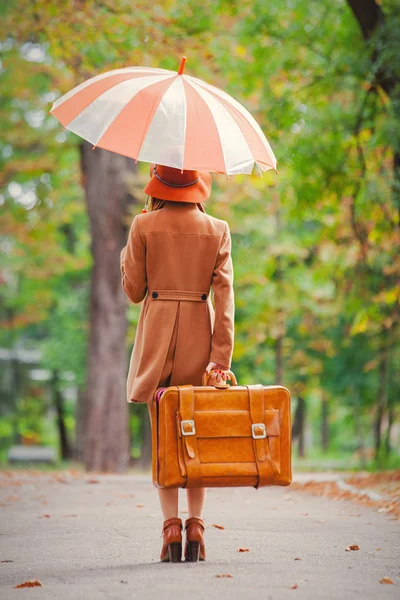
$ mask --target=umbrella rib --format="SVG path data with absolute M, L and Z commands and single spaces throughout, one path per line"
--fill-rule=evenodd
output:
M 238 110 L 236 106 L 230 103 L 224 98 L 211 91 L 209 93 L 224 106 L 227 107 L 228 112 L 232 112 L 236 114 L 239 118 L 245 119 L 246 122 L 255 132 L 257 135 L 257 131 L 254 128 L 253 124 L 248 120 L 247 115 Z M 266 146 L 263 139 L 259 136 L 258 136 L 272 161 L 272 164 L 276 160 L 275 156 L 272 150 L 269 145 L 268 141 L 266 139 L 268 146 Z M 264 164 L 276 170 L 276 165 L 271 164 L 265 161 L 254 157 L 254 162 Z M 240 125 L 237 120 L 233 117 L 238 126 L 241 130 L 244 136 L 246 137 Z M 265 136 L 260 128 L 261 133 Z M 272 153 L 272 156 L 269 155 Z
M 264 160 L 255 158 L 255 163 L 259 163 L 264 164 L 276 170 L 276 164 L 274 166 L 274 162 L 276 163 L 276 158 L 270 146 L 268 141 L 263 133 L 261 129 L 260 130 L 264 137 L 265 141 L 259 136 L 252 123 L 247 119 L 246 115 L 237 109 L 236 106 L 229 104 L 225 99 L 221 98 L 221 102 L 228 107 L 228 109 L 236 114 L 240 119 L 244 119 L 253 130 L 261 141 L 266 151 L 268 156 L 271 160 L 272 164 Z M 240 122 L 235 120 L 241 129 Z M 246 134 L 243 132 L 244 136 Z M 266 140 L 267 146 L 265 143 Z
M 274 154 L 266 137 L 261 128 L 249 111 L 230 95 L 222 90 L 197 78 L 187 76 L 203 89 L 209 93 L 217 100 L 225 106 L 227 106 L 243 118 L 250 127 L 252 127 L 256 134 L 258 135 L 266 150 L 273 162 L 277 162 Z M 262 160 L 255 161 L 268 166 L 276 170 L 276 166 Z M 236 105 L 240 106 L 244 112 L 238 109 Z
M 170 74 L 170 76 L 174 75 L 174 72 L 162 69 L 154 69 L 157 73 L 148 71 L 148 68 L 138 67 L 126 67 L 128 68 L 115 69 L 92 77 L 84 81 L 76 86 L 71 90 L 55 100 L 50 111 L 51 112 L 80 92 L 94 84 L 105 79 L 112 78 L 118 75 L 121 75 L 133 73 L 139 73 L 143 70 L 143 76 L 153 76 L 166 75 Z
M 198 86 L 201 90 L 202 94 L 209 96 L 214 100 L 229 117 L 235 125 L 243 141 L 246 145 L 252 164 L 252 169 L 254 166 L 255 160 L 252 152 L 249 146 L 247 139 L 238 123 L 227 108 L 225 104 L 220 97 L 212 93 L 206 89 L 202 86 Z M 210 108 L 209 108 L 219 134 L 222 148 L 223 148 L 222 143 L 221 131 L 218 125 L 213 113 Z M 228 172 L 224 151 L 222 152 L 225 166 L 225 173 L 228 175 L 234 173 L 235 171 Z M 196 91 L 196 83 L 192 84 L 192 88 L 193 86 Z M 197 92 L 200 96 L 202 95 L 198 92 Z
M 187 96 L 188 90 L 190 90 L 190 97 L 193 101 L 198 117 L 200 113 L 198 102 L 198 94 L 195 89 L 185 77 L 183 79 L 187 85 L 184 85 L 185 96 Z M 225 167 L 225 173 L 227 169 L 225 157 L 221 141 L 217 124 L 211 110 L 203 98 L 202 99 L 200 95 L 201 100 L 209 113 L 214 123 L 215 128 L 218 135 L 218 139 L 220 147 L 222 159 Z M 184 158 L 184 165 L 185 163 L 185 156 Z
M 162 80 L 151 83 L 146 87 L 139 90 L 123 105 L 119 109 L 112 120 L 102 132 L 100 136 L 98 136 L 97 140 L 94 145 L 97 146 L 102 138 L 108 130 L 115 122 L 118 117 L 121 113 L 124 110 L 128 107 L 131 102 L 135 100 L 140 93 L 145 89 L 147 90 L 153 86 L 163 82 L 166 79 L 162 79 Z M 142 138 L 139 149 L 138 156 L 140 151 L 140 148 L 143 142 Z M 146 125 L 145 133 L 148 129 L 148 125 Z M 155 114 L 153 112 L 152 116 Z
M 174 81 L 175 81 L 176 77 L 172 77 L 169 85 L 163 92 L 157 100 L 159 101 L 154 103 L 152 107 L 150 112 L 149 110 L 147 121 L 143 133 L 142 138 L 138 147 L 137 158 L 134 160 L 138 161 L 138 158 L 145 139 L 147 135 L 151 122 L 162 100 L 164 95 L 171 86 Z
M 127 79 L 120 80 L 113 82 L 97 96 L 94 97 L 90 100 L 83 106 L 80 108 L 78 113 L 71 119 L 66 123 L 60 121 L 67 130 L 70 124 L 90 106 L 104 94 L 111 90 L 117 86 L 125 82 L 134 80 L 131 78 L 125 78 Z M 81 89 L 77 90 L 75 94 L 66 99 L 62 102 L 56 108 L 62 107 L 64 103 L 71 102 L 75 95 L 75 98 L 87 88 L 83 86 Z M 159 77 L 159 75 L 151 75 L 153 74 L 144 76 L 151 78 L 155 77 Z M 97 140 L 94 145 L 97 145 L 99 140 L 106 130 L 105 130 Z M 60 120 L 55 114 L 54 116 Z M 164 79 L 159 80 L 163 81 Z M 158 81 L 154 83 L 158 83 Z

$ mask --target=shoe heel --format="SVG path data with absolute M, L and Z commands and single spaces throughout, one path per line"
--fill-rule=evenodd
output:
M 187 561 L 193 562 L 197 562 L 199 560 L 200 552 L 200 542 L 196 541 L 190 541 L 188 542 L 187 543 Z
M 181 562 L 182 548 L 182 547 L 181 543 L 177 542 L 173 542 L 168 545 L 168 550 L 169 558 L 171 563 L 176 563 Z

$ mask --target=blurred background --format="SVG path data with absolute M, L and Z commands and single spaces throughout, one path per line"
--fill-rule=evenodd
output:
M 283 384 L 292 390 L 295 468 L 383 469 L 400 467 L 400 252 L 400 14 L 398 0 L 284 0 L 280 2 L 219 0 L 149 2 L 145 0 L 65 1 L 21 0 L 1 3 L 0 119 L 1 211 L 0 322 L 0 464 L 34 461 L 110 472 L 149 468 L 151 457 L 150 428 L 146 406 L 126 405 L 125 378 L 141 305 L 129 305 L 120 285 L 119 256 L 134 216 L 143 209 L 149 166 L 96 148 L 66 130 L 48 112 L 56 99 L 91 76 L 117 68 L 142 65 L 178 70 L 181 55 L 188 56 L 186 72 L 226 90 L 246 106 L 261 125 L 277 157 L 279 174 L 268 172 L 262 176 L 213 176 L 213 193 L 206 212 L 229 222 L 232 235 L 236 304 L 236 336 L 233 366 L 239 383 Z M 105 394 L 93 398 L 91 382 L 101 377 Z

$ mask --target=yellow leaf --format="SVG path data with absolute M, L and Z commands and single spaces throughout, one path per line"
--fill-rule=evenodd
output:
M 242 57 L 246 56 L 247 52 L 247 49 L 243 46 L 239 46 L 241 45 L 237 46 L 236 45 L 235 52 L 236 56 Z

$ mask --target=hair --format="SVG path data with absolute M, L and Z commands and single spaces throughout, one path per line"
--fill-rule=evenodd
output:
M 149 211 L 153 211 L 158 210 L 164 207 L 166 201 L 164 200 L 159 199 L 151 197 L 149 199 Z
M 147 210 L 152 211 L 159 210 L 163 208 L 167 202 L 174 202 L 151 197 L 149 199 L 149 209 Z M 206 213 L 205 209 L 202 203 L 196 203 L 197 206 L 201 212 Z

